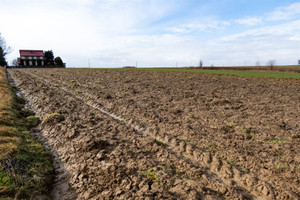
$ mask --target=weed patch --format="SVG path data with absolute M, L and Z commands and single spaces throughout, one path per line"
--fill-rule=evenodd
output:
M 190 117 L 192 119 L 197 119 L 197 117 L 193 114 L 191 114 Z
M 154 142 L 155 143 L 160 146 L 166 146 L 167 144 L 162 141 L 161 141 L 157 139 L 155 139 Z
M 47 114 L 44 118 L 42 124 L 55 124 L 65 120 L 65 116 L 63 114 L 57 113 L 49 113 L 51 114 Z
M 143 171 L 142 170 L 141 175 L 146 177 L 146 178 L 155 181 L 153 182 L 161 183 L 161 181 L 159 177 L 153 172 L 152 172 L 150 168 L 147 169 L 149 170 Z
M 227 161 L 227 163 L 231 165 L 237 169 L 241 172 L 245 173 L 248 171 L 244 169 L 239 165 L 237 164 L 233 161 Z
M 290 167 L 285 165 L 279 165 L 281 166 L 276 166 L 274 167 L 276 172 L 278 173 L 282 173 L 290 169 Z
M 40 122 L 39 118 L 35 116 L 28 116 L 26 119 L 29 124 L 30 127 L 34 127 L 38 125 Z
M 270 144 L 280 144 L 285 143 L 283 142 L 287 140 L 283 138 L 284 139 L 273 139 L 268 142 Z

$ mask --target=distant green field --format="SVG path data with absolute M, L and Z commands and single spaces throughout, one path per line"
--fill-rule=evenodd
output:
M 172 68 L 131 68 L 127 69 L 121 69 L 124 70 L 141 70 L 160 71 L 179 72 L 192 72 L 210 74 L 223 75 L 227 75 L 245 77 L 257 77 L 268 78 L 287 79 L 300 79 L 300 73 L 283 72 L 273 71 L 248 71 L 242 70 L 244 71 L 232 70 L 212 70 L 192 69 L 186 69 L 178 68 L 180 69 Z

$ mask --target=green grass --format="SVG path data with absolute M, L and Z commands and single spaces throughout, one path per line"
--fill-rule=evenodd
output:
M 248 171 L 244 169 L 239 165 L 234 162 L 236 161 L 229 161 L 231 160 L 227 161 L 227 163 L 231 165 L 237 169 L 241 172 L 245 173 Z
M 273 139 L 268 142 L 270 144 L 281 144 L 285 142 L 287 140 L 283 138 L 284 139 Z
M 147 177 L 145 178 L 150 179 L 154 181 L 155 182 L 156 182 L 160 183 L 161 181 L 159 177 L 153 172 L 152 172 L 150 168 L 149 167 L 147 171 L 143 171 L 142 170 L 141 175 Z
M 52 113 L 48 114 L 45 116 L 43 121 L 47 121 L 51 119 L 56 118 L 59 120 L 57 121 L 63 121 L 65 118 L 66 117 L 62 114 L 58 113 Z
M 166 146 L 167 144 L 160 140 L 156 139 L 155 138 L 154 143 L 155 143 L 160 146 Z
M 300 79 L 300 73 L 283 72 L 271 71 L 248 71 L 228 70 L 212 70 L 192 69 L 185 69 L 165 68 L 137 68 L 135 69 L 121 69 L 124 70 L 145 70 L 154 71 L 173 72 L 183 72 L 202 73 L 206 74 L 223 75 L 227 75 L 245 77 L 252 77 L 267 78 L 286 79 Z
M 39 118 L 35 116 L 29 115 L 31 116 L 26 117 L 27 123 L 28 121 L 29 126 L 33 127 L 37 126 L 40 122 Z
M 91 69 L 88 70 L 92 70 L 94 69 L 111 70 L 120 70 L 135 71 L 139 70 L 144 71 L 151 71 L 172 72 L 180 72 L 195 73 L 199 73 L 217 75 L 225 75 L 243 77 L 250 77 L 265 78 L 286 79 L 300 79 L 300 73 L 287 72 L 271 71 L 260 71 L 248 70 L 250 71 L 242 70 L 219 70 L 199 69 L 194 69 L 174 68 L 95 68 Z
M 5 70 L 0 67 L 0 149 L 0 199 L 50 199 L 49 188 L 52 184 L 52 178 L 53 172 L 51 155 L 46 151 L 41 143 L 34 139 L 34 138 L 30 133 L 30 128 L 37 125 L 39 123 L 39 119 L 31 114 L 34 114 L 23 108 L 24 104 L 24 100 L 15 96 L 13 92 L 13 88 L 9 86 L 6 77 Z

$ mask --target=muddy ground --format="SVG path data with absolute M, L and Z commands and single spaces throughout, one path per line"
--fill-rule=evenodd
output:
M 150 71 L 116 70 L 86 69 L 11 69 L 9 72 L 34 111 L 43 119 L 49 114 L 59 113 L 46 118 L 41 125 L 42 132 L 37 134 L 56 156 L 57 178 L 53 193 L 56 199 L 267 199 L 300 199 L 300 81 L 253 78 L 244 78 L 193 73 L 158 72 Z

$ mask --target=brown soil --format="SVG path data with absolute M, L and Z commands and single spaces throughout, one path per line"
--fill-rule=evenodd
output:
M 97 199 L 300 199 L 300 81 L 233 77 L 190 73 L 113 70 L 79 69 L 12 69 L 10 73 L 36 113 L 43 119 L 47 114 L 54 113 L 64 114 L 63 118 L 58 117 L 48 118 L 41 123 L 42 132 L 41 139 L 47 143 L 56 155 L 60 166 L 57 181 L 61 183 L 55 192 L 63 199 Z

